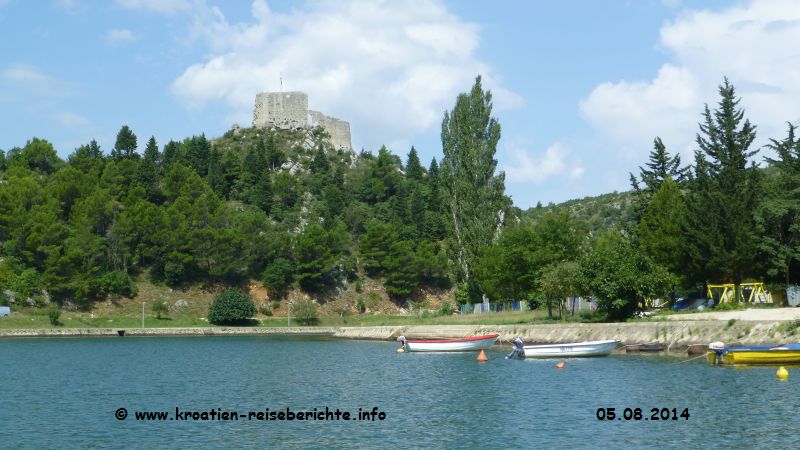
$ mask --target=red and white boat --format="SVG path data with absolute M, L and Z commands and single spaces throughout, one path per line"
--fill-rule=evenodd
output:
M 433 352 L 456 351 L 477 351 L 489 348 L 493 345 L 499 336 L 499 334 L 488 334 L 488 335 L 465 337 L 466 338 L 441 339 L 406 339 L 403 335 L 396 339 L 401 342 L 405 351 L 410 352 Z

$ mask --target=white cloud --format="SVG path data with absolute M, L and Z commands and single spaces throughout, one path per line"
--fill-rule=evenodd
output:
M 5 80 L 7 85 L 13 85 L 15 89 L 20 89 L 32 95 L 47 96 L 61 96 L 71 94 L 74 90 L 74 86 L 70 83 L 62 81 L 37 69 L 36 67 L 24 64 L 10 64 L 0 70 L 0 76 Z M 8 88 L 11 86 L 4 86 Z
M 173 83 L 172 92 L 188 106 L 198 109 L 210 102 L 224 101 L 232 110 L 229 118 L 244 124 L 250 124 L 255 95 L 259 92 L 280 90 L 283 78 L 283 91 L 300 90 L 309 94 L 309 107 L 350 121 L 356 146 L 375 148 L 383 143 L 403 141 L 439 123 L 445 109 L 451 108 L 457 94 L 469 89 L 478 73 L 483 74 L 484 86 L 493 90 L 497 110 L 522 105 L 522 98 L 503 87 L 489 67 L 475 56 L 479 41 L 479 28 L 451 14 L 436 0 L 423 0 L 396 2 L 322 1 L 312 3 L 311 9 L 295 10 L 285 14 L 273 12 L 264 1 L 257 0 L 252 3 L 253 22 L 230 24 L 217 8 L 198 9 L 195 17 L 194 38 L 205 40 L 213 53 L 206 61 L 189 66 Z
M 554 177 L 566 177 L 574 179 L 580 178 L 585 171 L 579 158 L 575 157 L 570 147 L 563 143 L 557 142 L 548 147 L 544 152 L 538 155 L 533 155 L 519 143 L 511 142 L 507 147 L 507 152 L 511 158 L 512 163 L 504 167 L 508 183 L 529 183 L 540 184 Z
M 116 0 L 116 3 L 120 6 L 127 9 L 154 12 L 162 14 L 172 14 L 180 12 L 185 12 L 190 10 L 193 4 L 188 0 Z
M 78 114 L 66 111 L 61 111 L 55 113 L 51 115 L 52 119 L 58 123 L 64 126 L 72 128 L 81 127 L 85 127 L 91 125 L 91 121 L 87 118 Z
M 72 0 L 51 0 L 53 6 L 71 15 L 76 15 L 85 14 L 88 10 L 88 5 L 84 1 Z
M 800 114 L 797 101 L 800 96 L 800 67 L 797 63 L 796 53 L 788 43 L 800 42 L 800 6 L 793 0 L 754 0 L 743 5 L 730 7 L 720 11 L 682 11 L 673 22 L 665 23 L 660 32 L 660 45 L 675 61 L 663 65 L 654 79 L 647 81 L 623 81 L 599 84 L 580 105 L 581 114 L 607 139 L 622 150 L 622 156 L 642 162 L 650 150 L 654 136 L 661 136 L 670 151 L 681 153 L 687 163 L 691 160 L 697 126 L 705 102 L 713 109 L 718 99 L 717 87 L 726 75 L 736 88 L 747 117 L 758 127 L 759 138 L 755 145 L 761 145 L 771 137 L 783 137 L 786 121 L 798 121 Z
M 115 45 L 134 41 L 138 39 L 138 36 L 130 30 L 124 29 L 112 29 L 107 32 L 105 40 L 108 45 Z

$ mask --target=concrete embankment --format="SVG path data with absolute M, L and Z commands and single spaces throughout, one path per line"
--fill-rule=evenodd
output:
M 507 342 L 517 337 L 530 344 L 561 343 L 611 339 L 617 339 L 626 345 L 646 343 L 662 343 L 670 350 L 681 350 L 693 344 L 705 344 L 715 341 L 745 345 L 767 344 L 794 341 L 797 337 L 784 335 L 781 331 L 780 322 L 768 321 L 747 321 L 732 323 L 721 321 L 652 321 L 654 322 L 555 324 L 516 325 L 483 325 L 405 326 L 391 327 L 339 328 L 334 335 L 338 337 L 360 339 L 388 339 L 393 340 L 402 335 L 408 338 L 436 338 L 466 336 L 494 333 L 500 334 L 500 342 Z
M 527 343 L 558 343 L 610 339 L 617 339 L 627 345 L 645 343 L 662 343 L 670 350 L 681 350 L 692 344 L 705 344 L 714 341 L 747 345 L 780 343 L 798 341 L 797 336 L 785 334 L 778 321 L 747 321 L 687 320 L 683 321 L 661 320 L 662 321 L 619 323 L 584 323 L 493 325 L 431 325 L 352 327 L 305 327 L 283 328 L 242 327 L 172 328 L 135 328 L 121 329 L 103 328 L 91 329 L 69 328 L 34 329 L 0 329 L 0 337 L 69 337 L 92 336 L 192 336 L 317 335 L 348 339 L 393 340 L 402 335 L 408 338 L 435 338 L 458 337 L 496 333 L 500 334 L 500 343 L 506 343 L 518 336 Z
M 301 327 L 279 328 L 255 327 L 197 327 L 195 328 L 58 328 L 36 329 L 0 329 L 0 338 L 5 337 L 82 337 L 155 336 L 234 336 L 239 335 L 243 336 L 264 335 L 327 335 L 332 336 L 336 331 L 337 327 Z

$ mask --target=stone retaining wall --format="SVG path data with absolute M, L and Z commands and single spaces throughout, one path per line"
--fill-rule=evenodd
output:
M 343 327 L 303 327 L 281 328 L 248 327 L 166 328 L 98 328 L 0 329 L 0 337 L 44 337 L 119 336 L 119 330 L 124 330 L 126 336 L 205 336 L 228 335 L 322 335 L 351 339 L 394 340 L 401 335 L 410 338 L 432 338 L 461 337 L 494 333 L 500 333 L 500 343 L 507 343 L 518 336 L 528 343 L 559 343 L 611 339 L 621 340 L 623 344 L 662 343 L 672 350 L 683 349 L 692 344 L 705 344 L 715 341 L 748 345 L 797 342 L 800 338 L 782 334 L 778 328 L 780 322 L 764 321 L 753 321 L 730 323 L 722 321 L 653 321 L 655 322 L 562 324 L 508 325 L 429 325 L 407 326 Z

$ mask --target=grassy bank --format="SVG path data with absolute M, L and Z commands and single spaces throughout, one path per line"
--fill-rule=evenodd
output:
M 431 314 L 417 315 L 369 315 L 321 316 L 315 325 L 341 327 L 436 325 L 512 325 L 518 324 L 559 323 L 559 320 L 548 320 L 546 309 L 522 312 L 505 312 L 480 314 L 437 316 Z M 128 314 L 124 315 L 114 314 L 100 316 L 74 312 L 64 312 L 59 319 L 61 325 L 55 326 L 51 324 L 45 311 L 30 308 L 14 314 L 12 317 L 0 317 L 0 329 L 63 328 L 140 328 L 142 324 L 141 315 Z M 164 319 L 157 319 L 149 312 L 145 312 L 144 328 L 214 327 L 204 317 L 186 315 L 177 315 Z M 275 327 L 300 326 L 301 324 L 293 317 L 289 326 L 286 316 L 258 316 L 248 326 Z M 564 322 L 592 321 L 594 317 L 581 315 L 565 316 Z

